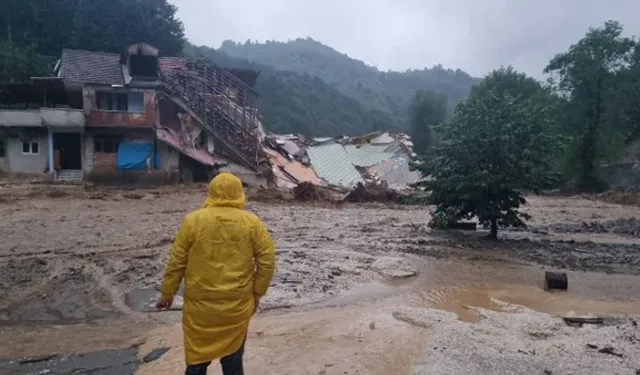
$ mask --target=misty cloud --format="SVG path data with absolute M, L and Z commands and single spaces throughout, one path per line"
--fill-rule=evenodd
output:
M 640 35 L 640 25 L 637 21 L 640 5 L 639 0 L 362 0 L 239 0 L 226 2 L 214 0 L 169 0 L 180 7 L 178 14 L 185 24 L 187 36 L 193 43 L 217 48 L 223 40 L 285 40 L 309 36 L 342 52 L 384 70 L 418 69 L 440 64 L 448 68 L 460 68 L 478 77 L 501 65 L 513 65 L 518 69 L 539 77 L 544 66 L 554 54 L 565 50 L 585 33 L 588 27 L 600 25 L 609 19 L 621 21 L 628 35 Z

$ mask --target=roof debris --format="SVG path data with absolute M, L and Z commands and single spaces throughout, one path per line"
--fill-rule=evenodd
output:
M 301 136 L 268 134 L 262 142 L 274 168 L 274 173 L 280 181 L 278 187 L 292 187 L 304 181 L 316 185 L 351 189 L 360 184 L 379 185 L 396 190 L 408 189 L 409 185 L 418 181 L 420 177 L 419 172 L 409 170 L 409 160 L 413 152 L 411 138 L 406 134 L 391 134 L 387 132 L 376 132 L 354 137 L 323 137 L 307 139 Z

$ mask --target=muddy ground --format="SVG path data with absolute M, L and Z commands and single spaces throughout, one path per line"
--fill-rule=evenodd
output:
M 265 199 L 270 202 L 251 201 L 248 208 L 264 219 L 277 244 L 277 273 L 251 334 L 257 343 L 249 366 L 262 373 L 380 373 L 405 373 L 419 368 L 425 340 L 423 332 L 432 324 L 407 323 L 397 306 L 418 306 L 433 314 L 445 309 L 477 328 L 483 314 L 467 307 L 500 310 L 493 300 L 525 306 L 542 313 L 640 314 L 640 221 L 639 208 L 584 198 L 531 198 L 527 210 L 534 218 L 527 230 L 501 232 L 501 242 L 483 240 L 485 233 L 439 232 L 427 229 L 429 210 L 423 207 L 316 203 L 302 204 Z M 121 190 L 77 187 L 6 185 L 0 188 L 0 239 L 0 351 L 2 360 L 29 357 L 40 359 L 27 367 L 50 366 L 43 359 L 60 362 L 65 355 L 110 349 L 174 347 L 162 360 L 142 369 L 150 373 L 180 373 L 179 312 L 146 313 L 155 296 L 172 240 L 183 216 L 203 203 L 204 186 L 143 190 Z M 344 367 L 338 359 L 324 359 L 323 355 L 301 356 L 300 347 L 319 344 L 327 354 L 341 357 L 367 343 L 379 341 L 380 337 L 393 337 L 361 354 L 360 360 Z M 541 289 L 543 269 L 570 269 L 570 292 L 565 294 L 551 294 Z M 273 360 L 271 372 L 254 366 L 269 352 Z M 121 366 L 139 366 L 117 352 L 112 361 Z M 271 353 L 267 349 L 279 343 L 290 349 L 287 353 Z M 303 372 L 288 371 L 296 357 Z M 0 361 L 0 368 L 19 368 L 20 364 Z M 104 355 L 91 366 L 104 367 Z M 443 326 L 453 324 L 449 317 L 441 319 Z

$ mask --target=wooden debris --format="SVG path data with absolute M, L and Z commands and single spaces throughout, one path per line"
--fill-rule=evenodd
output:
M 593 317 L 595 318 L 587 317 L 561 317 L 567 325 L 575 327 L 581 327 L 585 324 L 602 325 L 605 323 L 605 319 L 601 317 Z
M 612 355 L 616 356 L 620 358 L 623 358 L 624 356 L 623 354 L 616 352 L 614 348 L 610 346 L 606 346 L 597 351 L 600 353 Z

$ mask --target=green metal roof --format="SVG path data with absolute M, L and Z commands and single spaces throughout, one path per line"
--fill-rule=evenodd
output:
M 351 161 L 344 147 L 337 143 L 333 142 L 331 143 L 308 147 L 307 151 L 311 164 L 317 175 L 331 185 L 340 186 L 349 186 L 354 185 L 358 182 L 363 182 L 363 179 Z

